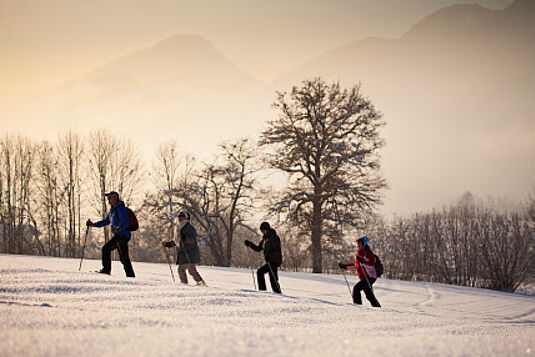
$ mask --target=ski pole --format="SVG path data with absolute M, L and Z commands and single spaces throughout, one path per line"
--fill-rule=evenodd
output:
M 173 271 L 171 265 L 171 264 L 168 253 L 164 250 L 169 267 L 174 284 L 176 282 Z
M 351 289 L 349 284 L 345 273 L 345 269 L 341 269 L 344 277 L 344 279 L 348 288 L 350 294 L 352 297 L 352 294 Z M 339 256 L 335 254 L 337 259 L 338 259 L 341 264 L 341 262 L 342 261 Z
M 80 263 L 79 267 L 79 271 L 80 271 L 82 266 L 82 262 L 84 257 L 85 248 L 89 231 L 90 226 L 87 226 L 86 229 L 85 237 L 84 238 L 84 242 L 82 250 Z
M 350 294 L 352 297 L 352 294 L 351 289 L 346 276 L 344 268 L 343 270 L 342 268 L 342 272 L 347 286 Z
M 248 247 L 249 254 L 250 266 L 252 277 L 253 282 L 255 290 L 257 290 L 256 282 L 255 279 L 253 269 L 252 255 L 251 254 L 250 247 Z

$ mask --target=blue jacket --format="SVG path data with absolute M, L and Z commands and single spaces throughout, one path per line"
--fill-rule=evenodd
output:
M 107 225 L 116 226 L 120 226 L 120 231 L 115 234 L 130 238 L 132 233 L 126 229 L 130 223 L 130 219 L 128 211 L 123 201 L 119 201 L 116 205 L 111 208 L 108 214 L 105 219 L 94 223 L 94 227 L 102 227 Z

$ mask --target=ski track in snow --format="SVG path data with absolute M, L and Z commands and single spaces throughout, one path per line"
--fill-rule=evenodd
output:
M 82 271 L 78 272 L 79 260 L 28 256 L 0 255 L 0 356 L 205 356 L 259 356 L 264 355 L 289 356 L 352 356 L 361 354 L 387 356 L 519 356 L 535 354 L 535 296 L 420 282 L 399 281 L 381 278 L 374 285 L 375 293 L 382 305 L 383 309 L 372 309 L 363 294 L 364 306 L 353 306 L 343 275 L 280 272 L 283 294 L 255 291 L 250 270 L 200 266 L 199 270 L 209 287 L 186 286 L 172 282 L 168 264 L 133 263 L 137 278 L 126 279 L 120 262 L 113 261 L 112 277 L 91 272 L 101 267 L 97 260 L 84 260 Z M 351 287 L 357 282 L 356 276 L 347 276 Z M 172 266 L 177 280 L 176 266 Z

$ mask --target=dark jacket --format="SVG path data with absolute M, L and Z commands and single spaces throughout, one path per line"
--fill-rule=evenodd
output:
M 258 246 L 251 242 L 250 247 L 256 251 L 264 251 L 264 256 L 266 261 L 275 266 L 280 266 L 282 263 L 282 255 L 280 238 L 279 238 L 274 229 L 270 228 L 264 236 L 262 240 Z
M 200 252 L 199 248 L 197 244 L 197 233 L 194 227 L 188 221 L 184 227 L 180 231 L 180 235 L 179 244 L 177 248 L 177 264 L 185 264 L 192 263 L 196 264 L 200 263 Z
M 93 226 L 98 227 L 102 227 L 111 224 L 112 227 L 120 227 L 120 230 L 114 234 L 129 238 L 131 237 L 131 232 L 126 229 L 130 224 L 130 217 L 125 205 L 123 201 L 118 201 L 110 210 L 108 214 L 105 219 L 94 223 Z

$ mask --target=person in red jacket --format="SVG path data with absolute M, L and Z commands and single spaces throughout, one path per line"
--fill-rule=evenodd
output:
M 377 278 L 375 267 L 375 256 L 369 246 L 369 239 L 366 235 L 356 240 L 357 246 L 354 263 L 345 264 L 340 262 L 339 267 L 345 270 L 352 270 L 356 269 L 358 277 L 361 280 L 354 286 L 352 295 L 354 304 L 362 305 L 361 291 L 364 291 L 366 297 L 373 307 L 381 307 L 373 292 L 372 286 L 375 282 Z

